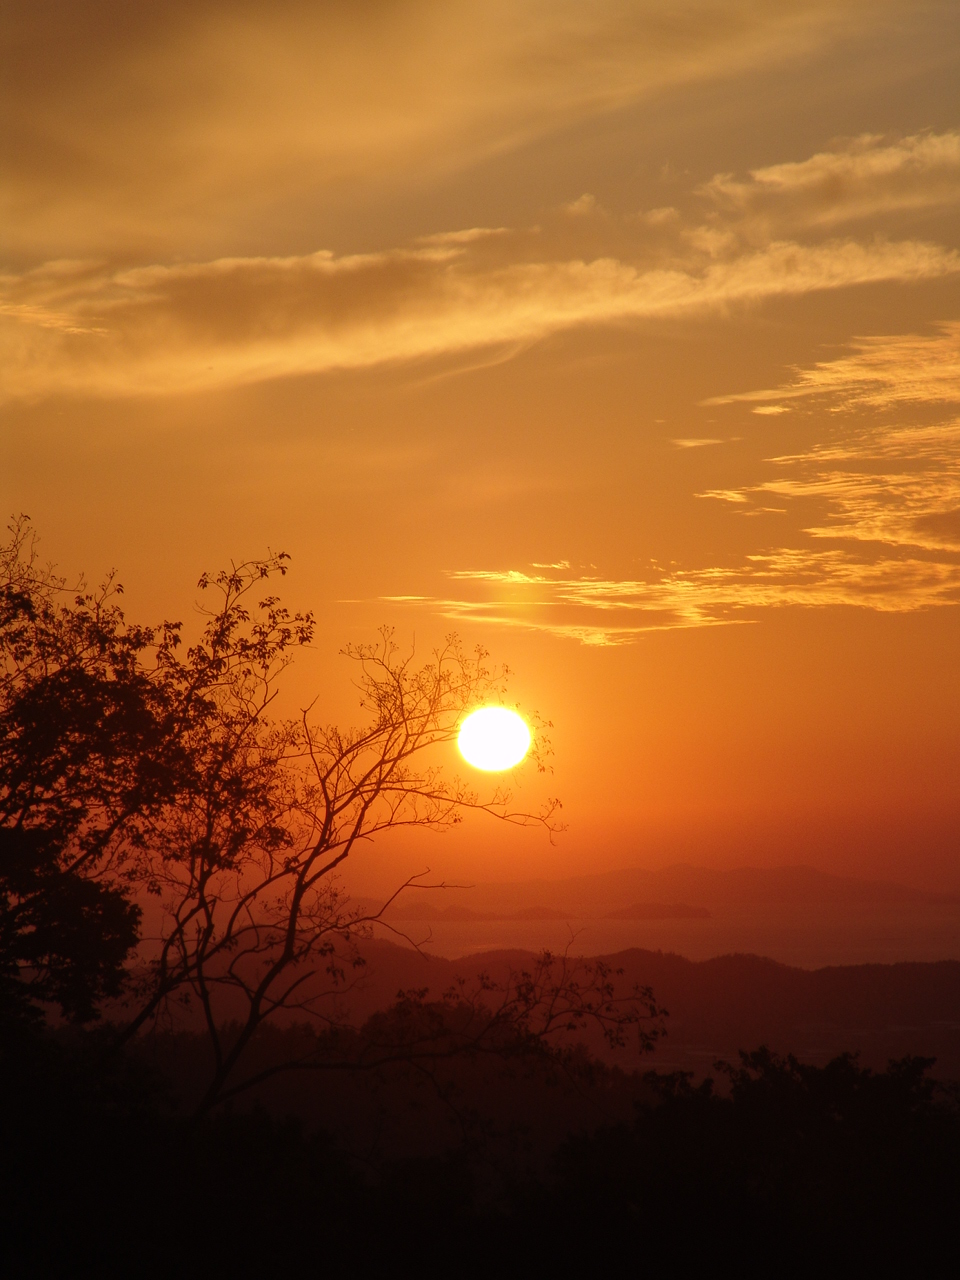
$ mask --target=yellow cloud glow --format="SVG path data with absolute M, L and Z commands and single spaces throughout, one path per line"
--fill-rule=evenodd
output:
M 401 190 L 411 180 L 457 171 L 557 130 L 676 86 L 708 80 L 803 53 L 874 18 L 877 5 L 860 0 L 684 0 L 550 0 L 408 0 L 404 3 L 317 4 L 309 0 L 279 0 L 268 6 L 210 0 L 160 5 L 11 1 L 7 6 L 0 112 L 8 125 L 1 216 L 8 248 L 34 262 L 57 253 L 197 256 L 196 244 L 222 243 L 223 237 L 258 240 L 265 221 L 285 222 L 294 203 L 310 217 L 332 195 L 365 183 Z
M 532 342 L 558 331 L 582 325 L 704 313 L 727 306 L 870 283 L 932 279 L 960 271 L 960 253 L 924 242 L 834 242 L 818 245 L 778 242 L 719 261 L 645 270 L 619 260 L 521 262 L 493 265 L 474 257 L 472 244 L 449 244 L 340 258 L 326 251 L 298 257 L 230 259 L 179 266 L 159 266 L 116 272 L 86 263 L 63 263 L 0 279 L 3 394 L 11 398 L 63 394 L 114 396 L 174 394 L 290 376 L 457 354 L 484 347 Z
M 779 473 L 755 485 L 706 491 L 699 496 L 723 501 L 745 516 L 788 509 L 761 505 L 771 495 L 788 504 L 812 504 L 821 519 L 804 530 L 803 544 L 756 550 L 736 565 L 683 568 L 630 580 L 572 573 L 564 562 L 539 567 L 539 572 L 488 569 L 452 571 L 449 579 L 467 589 L 459 598 L 420 599 L 419 605 L 449 618 L 532 629 L 594 645 L 629 644 L 645 631 L 718 625 L 753 620 L 765 609 L 789 606 L 812 608 L 847 606 L 900 614 L 960 603 L 960 418 L 918 425 L 863 421 L 863 415 L 921 403 L 934 408 L 960 400 L 960 324 L 950 322 L 933 334 L 857 339 L 851 354 L 800 372 L 794 384 L 761 394 L 766 398 L 799 395 L 820 396 L 827 407 L 856 414 L 836 441 L 770 460 Z M 757 392 L 721 400 L 751 399 Z
M 703 189 L 727 213 L 749 214 L 817 226 L 909 209 L 956 203 L 960 198 L 960 132 L 952 132 L 916 135 L 890 143 L 875 135 L 864 135 L 833 151 L 821 152 L 803 161 L 783 163 L 751 170 L 748 180 L 737 180 L 731 175 L 716 175 Z
M 941 323 L 933 335 L 905 335 L 855 338 L 849 345 L 852 355 L 816 364 L 812 369 L 798 370 L 795 381 L 778 388 L 714 397 L 705 401 L 705 406 L 769 400 L 798 399 L 821 396 L 830 398 L 832 408 L 840 410 L 863 406 L 882 408 L 918 403 L 934 404 L 960 403 L 960 322 Z M 784 406 L 776 405 L 765 410 L 780 412 Z

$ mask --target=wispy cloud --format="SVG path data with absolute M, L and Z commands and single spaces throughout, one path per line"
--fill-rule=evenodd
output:
M 699 496 L 724 501 L 738 514 L 809 512 L 814 518 L 793 545 L 757 549 L 739 563 L 651 572 L 635 579 L 609 579 L 595 573 L 574 573 L 565 561 L 524 570 L 475 569 L 452 571 L 447 578 L 460 592 L 416 599 L 416 606 L 453 619 L 532 629 L 594 645 L 628 644 L 646 631 L 720 625 L 754 620 L 770 608 L 843 606 L 904 613 L 960 603 L 960 419 L 941 407 L 960 400 L 960 324 L 946 324 L 935 334 L 858 339 L 850 354 L 799 373 L 793 384 L 764 395 L 820 395 L 827 407 L 848 410 L 849 418 L 836 420 L 835 438 L 801 452 L 768 460 L 775 473 L 758 484 L 705 491 Z M 941 420 L 914 425 L 884 421 L 885 411 L 920 402 L 941 411 Z
M 416 607 L 457 622 L 481 623 L 537 631 L 597 647 L 629 644 L 648 632 L 755 622 L 762 611 L 772 608 L 850 606 L 884 612 L 910 612 L 955 603 L 960 599 L 960 564 L 886 555 L 870 560 L 841 548 L 821 549 L 781 548 L 748 556 L 740 566 L 682 570 L 642 579 L 605 579 L 594 575 L 572 576 L 533 574 L 515 570 L 452 571 L 448 577 L 462 589 L 457 595 L 383 597 L 384 601 Z
M 745 611 L 787 605 L 821 606 L 835 604 L 853 604 L 897 613 L 946 602 L 960 587 L 960 565 L 944 565 L 920 560 L 882 557 L 869 564 L 841 549 L 782 549 L 750 555 L 742 565 L 675 571 L 638 580 L 609 580 L 590 575 L 562 577 L 479 570 L 450 572 L 450 580 L 510 589 L 510 594 L 497 597 L 500 609 L 517 608 L 533 603 L 538 607 L 571 607 L 591 612 L 644 615 L 646 619 L 626 628 L 631 631 L 721 624 L 744 620 Z M 480 602 L 467 608 L 489 608 L 489 602 Z
M 158 395 L 249 383 L 271 378 L 457 354 L 484 347 L 531 342 L 563 329 L 584 325 L 700 313 L 767 299 L 885 281 L 910 282 L 960 272 L 960 252 L 921 242 L 835 241 L 812 245 L 781 241 L 718 260 L 694 258 L 687 267 L 643 269 L 622 260 L 490 261 L 483 238 L 472 231 L 468 238 L 390 252 L 338 257 L 327 251 L 285 258 L 227 258 L 205 263 L 110 271 L 89 263 L 63 263 L 0 279 L 5 314 L 0 319 L 5 395 L 30 397 L 49 394 Z
M 186 245 L 263 242 L 264 227 L 310 226 L 329 194 L 373 185 L 376 192 L 455 171 L 527 144 L 550 132 L 664 91 L 796 56 L 874 19 L 879 0 L 683 0 L 550 0 L 406 0 L 402 3 L 329 4 L 308 0 L 278 0 L 268 5 L 219 0 L 123 5 L 46 0 L 14 5 L 8 22 L 0 110 L 8 125 L 1 204 L 7 249 L 37 261 L 56 253 L 183 256 Z
M 881 408 L 921 403 L 932 404 L 960 403 L 960 321 L 940 324 L 933 335 L 906 335 L 856 338 L 849 344 L 851 355 L 816 364 L 812 369 L 797 370 L 794 380 L 778 388 L 714 397 L 703 403 L 707 405 L 828 397 L 835 411 L 862 406 Z M 776 404 L 763 408 L 768 412 L 781 412 L 784 406 Z
M 702 495 L 746 503 L 761 495 L 774 495 L 781 500 L 815 502 L 824 511 L 820 521 L 804 531 L 816 539 L 839 539 L 935 552 L 946 551 L 960 552 L 960 419 L 930 427 L 890 429 L 879 428 L 864 432 L 843 447 L 815 448 L 804 454 L 775 460 L 787 474 L 738 491 L 708 492 Z
M 960 418 L 943 408 L 960 404 L 960 322 L 943 323 L 934 334 L 862 338 L 850 344 L 853 353 L 800 372 L 788 386 L 763 393 L 763 397 L 814 397 L 827 408 L 855 417 L 838 425 L 838 438 L 800 453 L 773 459 L 780 473 L 756 485 L 733 490 L 709 491 L 703 495 L 745 504 L 771 494 L 785 500 L 817 504 L 823 517 L 805 531 L 815 539 L 840 539 L 929 552 L 960 551 Z M 940 420 L 915 424 L 885 421 L 891 410 L 922 406 L 929 412 L 940 409 Z M 730 399 L 751 399 L 761 393 L 750 393 Z M 863 417 L 872 410 L 875 421 Z
M 230 257 L 119 269 L 94 260 L 61 260 L 0 278 L 0 348 L 4 395 L 34 397 L 52 393 L 107 396 L 175 394 L 297 375 L 448 357 L 485 349 L 513 354 L 552 333 L 581 326 L 696 315 L 781 298 L 864 285 L 932 280 L 960 272 L 960 250 L 915 239 L 835 238 L 826 224 L 923 201 L 960 201 L 960 133 L 916 135 L 893 143 L 866 135 L 843 149 L 753 171 L 746 181 L 720 174 L 704 189 L 712 210 L 705 220 L 685 220 L 672 208 L 616 220 L 585 195 L 543 228 L 470 227 L 421 237 L 406 247 L 340 257 L 329 251 L 287 256 Z M 846 396 L 836 403 L 871 403 L 871 397 L 930 400 L 953 395 L 958 365 L 956 330 L 947 328 L 940 337 L 940 360 L 905 336 L 894 363 L 880 339 L 862 339 L 849 359 L 819 364 L 776 392 L 753 391 L 716 400 L 753 399 L 762 415 L 785 411 L 784 401 L 820 392 Z M 584 236 L 595 253 L 583 255 Z M 606 243 L 616 252 L 596 253 Z
M 956 203 L 960 198 L 960 133 L 951 131 L 940 134 L 920 134 L 889 142 L 877 135 L 863 135 L 834 150 L 821 152 L 803 161 L 783 163 L 751 170 L 746 180 L 727 174 L 716 175 L 702 190 L 727 214 L 750 215 L 792 224 L 825 225 L 899 211 Z

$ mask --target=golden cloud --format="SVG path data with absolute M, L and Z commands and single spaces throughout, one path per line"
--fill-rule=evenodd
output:
M 271 378 L 450 355 L 500 344 L 524 344 L 574 326 L 700 313 L 780 297 L 883 281 L 908 282 L 939 277 L 960 271 L 960 252 L 923 242 L 835 241 L 813 245 L 779 241 L 723 259 L 695 257 L 688 268 L 642 268 L 618 259 L 509 262 L 509 236 L 496 236 L 498 260 L 490 257 L 489 238 L 472 231 L 468 237 L 392 252 L 338 257 L 327 251 L 296 257 L 226 258 L 204 263 L 111 271 L 95 264 L 59 262 L 29 272 L 0 278 L 0 340 L 6 397 L 37 397 L 53 393 L 110 396 L 168 394 L 250 383 Z
M 745 504 L 759 494 L 820 503 L 826 518 L 806 531 L 812 536 L 937 551 L 960 551 L 960 419 L 949 415 L 939 421 L 908 425 L 886 422 L 862 424 L 862 416 L 834 442 L 816 445 L 804 453 L 772 459 L 783 474 L 753 487 L 703 494 Z M 793 382 L 762 397 L 816 397 L 836 412 L 883 413 L 909 405 L 932 409 L 960 403 L 960 322 L 942 323 L 933 334 L 858 338 L 851 343 L 852 354 L 799 371 Z M 730 399 L 750 399 L 762 393 L 750 393 Z
M 832 408 L 838 411 L 861 406 L 884 408 L 913 403 L 939 404 L 960 402 L 960 322 L 948 322 L 939 325 L 933 335 L 906 335 L 856 338 L 849 344 L 852 354 L 848 357 L 817 363 L 812 369 L 798 370 L 795 380 L 778 388 L 714 397 L 703 403 L 707 405 L 828 397 Z M 770 409 L 782 409 L 781 405 L 771 405 Z
M 859 439 L 843 448 L 814 449 L 804 455 L 778 460 L 796 473 L 755 486 L 753 492 L 774 494 L 783 499 L 815 499 L 827 505 L 827 521 L 806 530 L 816 538 L 839 538 L 929 550 L 960 550 L 960 527 L 956 518 L 960 507 L 960 420 L 929 427 L 864 432 Z M 892 461 L 900 464 L 900 470 L 888 470 Z
M 960 603 L 960 419 L 947 415 L 942 421 L 915 425 L 863 422 L 863 413 L 923 401 L 932 408 L 960 400 L 960 324 L 950 322 L 932 334 L 857 339 L 851 355 L 801 371 L 795 382 L 767 395 L 822 395 L 830 407 L 857 411 L 852 429 L 841 418 L 837 440 L 769 461 L 780 473 L 757 485 L 707 491 L 699 496 L 723 500 L 744 515 L 789 508 L 759 505 L 773 495 L 783 503 L 813 505 L 821 520 L 803 530 L 803 545 L 759 549 L 737 565 L 679 569 L 632 580 L 571 573 L 566 562 L 539 566 L 539 571 L 453 570 L 449 580 L 466 589 L 460 597 L 419 598 L 418 605 L 446 617 L 533 629 L 594 645 L 629 644 L 645 631 L 719 625 L 755 620 L 763 610 L 788 606 L 810 608 L 841 606 L 905 613 Z
M 950 131 L 940 134 L 920 134 L 889 142 L 877 135 L 862 135 L 836 150 L 819 153 L 803 161 L 783 163 L 750 171 L 748 180 L 739 180 L 728 174 L 717 175 L 702 189 L 728 216 L 738 214 L 789 225 L 824 226 L 847 220 L 877 216 L 897 211 L 957 203 L 960 198 L 960 132 Z
M 158 4 L 122 4 L 112 0 L 11 0 L 5 5 L 0 114 L 6 123 L 2 215 L 8 250 L 38 262 L 54 251 L 76 255 L 183 253 L 185 245 L 221 245 L 225 236 L 260 240 L 266 223 L 307 225 L 325 193 L 364 184 L 409 183 L 466 166 L 598 113 L 614 110 L 671 86 L 725 75 L 800 53 L 875 16 L 878 5 L 858 0 L 599 0 L 470 0 L 336 3 L 278 0 L 269 5 L 213 0 Z
M 647 632 L 753 622 L 762 610 L 791 606 L 809 608 L 848 606 L 884 612 L 913 612 L 960 601 L 960 564 L 884 555 L 870 561 L 842 549 L 782 548 L 749 556 L 741 566 L 680 570 L 653 579 L 605 579 L 595 576 L 553 576 L 513 570 L 452 571 L 448 577 L 473 589 L 473 596 L 387 596 L 384 601 L 424 608 L 444 618 L 537 631 L 599 647 L 631 643 Z

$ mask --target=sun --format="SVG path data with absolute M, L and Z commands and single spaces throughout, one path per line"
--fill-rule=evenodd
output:
M 471 713 L 462 723 L 458 738 L 458 747 L 465 760 L 475 768 L 491 772 L 508 770 L 520 763 L 529 749 L 532 740 L 530 729 L 520 715 L 513 711 L 499 706 L 485 706 Z

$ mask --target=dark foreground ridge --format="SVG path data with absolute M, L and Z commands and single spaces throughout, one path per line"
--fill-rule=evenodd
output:
M 740 1274 L 808 1272 L 947 1274 L 960 1186 L 960 1089 L 931 1077 L 931 1058 L 903 1055 L 874 1069 L 844 1053 L 818 1063 L 767 1047 L 701 1062 L 697 1077 L 665 1068 L 678 1043 L 732 1043 L 765 1027 L 788 1038 L 817 1025 L 839 1041 L 853 1029 L 909 1039 L 956 1019 L 960 964 L 867 966 L 806 972 L 747 955 L 695 964 L 677 956 L 635 950 L 613 958 L 628 979 L 652 983 L 671 1016 L 659 1060 L 618 1055 L 618 1066 L 580 1045 L 555 1055 L 504 1043 L 499 1050 L 393 1060 L 360 1070 L 316 1069 L 317 1030 L 299 1024 L 263 1029 L 252 1052 L 258 1066 L 309 1058 L 315 1069 L 273 1076 L 262 1088 L 197 1120 L 187 1102 L 209 1051 L 207 1039 L 189 1029 L 158 1034 L 109 1054 L 110 1029 L 48 1031 L 27 1024 L 2 1043 L 0 1234 L 4 1275 L 136 1275 L 147 1269 L 148 1253 L 182 1275 L 273 1274 L 283 1265 L 309 1276 L 343 1266 L 441 1266 L 459 1276 L 496 1266 L 509 1274 L 577 1263 L 595 1270 L 626 1256 L 657 1267 L 736 1265 Z M 436 1047 L 455 1029 L 456 1008 L 433 1000 L 453 973 L 496 972 L 531 958 L 512 952 L 447 962 L 381 943 L 370 947 L 364 981 L 351 991 L 357 1027 L 348 1046 L 358 1063 L 370 1047 L 427 1030 Z M 416 997 L 390 1005 L 388 991 L 419 982 Z

